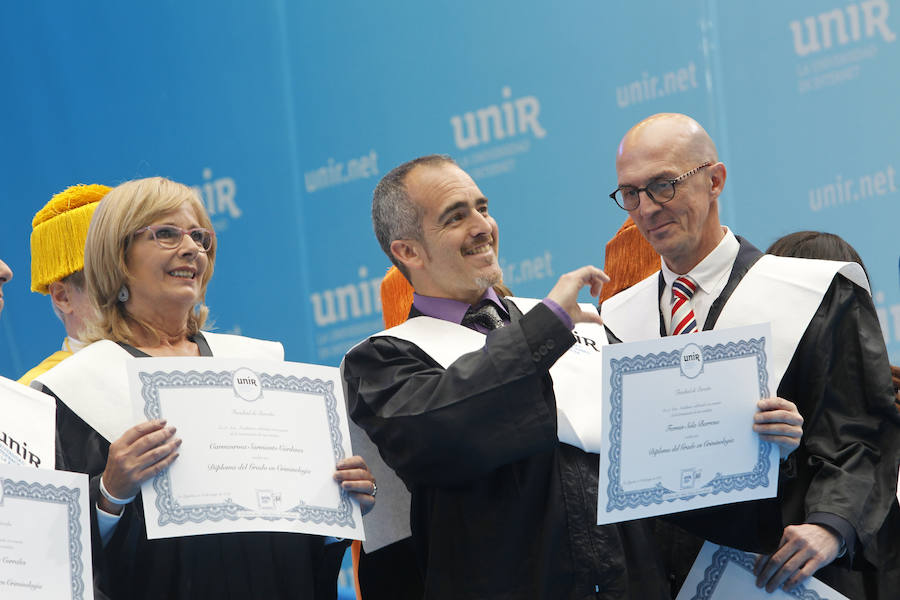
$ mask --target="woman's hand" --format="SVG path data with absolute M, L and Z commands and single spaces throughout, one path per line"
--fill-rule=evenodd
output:
M 362 515 L 367 514 L 374 506 L 377 489 L 374 476 L 369 470 L 364 460 L 359 456 L 354 456 L 341 460 L 337 465 L 337 470 L 334 475 L 334 479 L 340 483 L 342 489 L 348 491 L 351 497 L 359 503 Z
M 122 499 L 131 498 L 139 492 L 141 483 L 156 475 L 169 466 L 178 456 L 177 450 L 182 440 L 174 437 L 175 427 L 166 427 L 166 420 L 153 420 L 136 425 L 125 432 L 121 437 L 111 444 L 106 466 L 102 476 L 102 482 L 107 492 L 116 498 Z M 119 514 L 124 507 L 111 503 L 102 494 L 99 500 L 100 508 L 112 514 Z

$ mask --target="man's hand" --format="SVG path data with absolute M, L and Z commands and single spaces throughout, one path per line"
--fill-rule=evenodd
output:
M 840 541 L 837 535 L 825 527 L 814 524 L 802 524 L 785 527 L 778 551 L 769 556 L 760 556 L 756 561 L 754 572 L 757 576 L 756 583 L 757 587 L 764 587 L 770 594 L 781 585 L 785 591 L 789 591 L 812 575 L 820 568 L 830 563 L 836 558 L 840 548 Z
M 609 281 L 609 277 L 601 270 L 589 265 L 563 275 L 546 297 L 555 302 L 566 311 L 574 323 L 585 322 L 591 322 L 602 324 L 602 320 L 596 310 L 583 311 L 577 300 L 580 290 L 586 286 L 590 286 L 590 295 L 598 297 L 603 284 Z
M 759 410 L 754 416 L 753 430 L 759 434 L 762 439 L 777 444 L 780 450 L 781 458 L 785 458 L 799 446 L 802 435 L 802 429 L 803 419 L 794 403 L 778 397 L 760 399 L 757 405 Z
M 349 492 L 351 497 L 359 503 L 362 515 L 366 514 L 374 507 L 377 489 L 374 476 L 369 470 L 363 458 L 359 456 L 352 456 L 337 463 L 337 469 L 334 474 L 334 479 L 340 483 L 341 488 Z

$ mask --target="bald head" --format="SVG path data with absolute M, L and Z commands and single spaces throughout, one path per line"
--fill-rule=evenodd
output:
M 629 213 L 641 233 L 674 271 L 681 274 L 687 273 L 712 251 L 725 235 L 718 218 L 718 198 L 724 186 L 727 169 L 719 162 L 714 142 L 700 124 L 684 114 L 661 113 L 643 120 L 631 128 L 624 136 L 617 149 L 616 166 L 619 188 L 632 189 L 632 196 L 637 195 L 639 203 Z M 661 181 L 664 188 L 674 181 L 674 195 L 664 196 L 661 192 L 651 199 L 645 189 L 653 189 Z
M 624 136 L 617 149 L 617 164 L 624 154 L 635 148 L 642 148 L 648 146 L 666 146 L 683 159 L 691 163 L 700 164 L 707 161 L 718 162 L 717 150 L 713 141 L 703 127 L 691 117 L 677 113 L 660 113 L 651 116 L 634 125 Z

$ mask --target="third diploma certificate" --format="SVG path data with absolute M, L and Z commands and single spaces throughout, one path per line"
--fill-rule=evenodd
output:
M 711 506 L 776 496 L 780 452 L 776 446 L 761 440 L 752 429 L 757 400 L 774 395 L 769 362 L 770 328 L 768 324 L 717 331 L 711 331 L 637 342 L 603 346 L 603 433 L 599 480 L 598 524 L 611 523 Z
M 755 584 L 756 577 L 753 572 L 757 555 L 723 546 L 718 546 L 706 541 L 678 594 L 677 600 L 850 600 L 815 578 L 809 578 L 789 592 L 779 588 L 770 593 L 763 588 L 757 588 Z
M 332 478 L 338 461 L 351 455 L 346 411 L 338 369 L 325 366 L 254 360 L 180 357 L 176 358 L 141 358 L 129 362 L 129 378 L 138 421 L 163 418 L 178 429 L 176 435 L 183 440 L 177 460 L 167 469 L 141 486 L 148 538 L 244 531 L 284 531 L 361 539 L 363 535 L 359 508 Z
M 33 599 L 38 600 L 93 600 L 90 522 L 88 510 L 88 478 L 85 474 L 5 464 L 0 460 L 0 598 L 7 600 Z

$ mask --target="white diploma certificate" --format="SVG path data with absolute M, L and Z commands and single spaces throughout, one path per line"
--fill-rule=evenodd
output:
M 129 362 L 129 380 L 137 421 L 162 418 L 177 429 L 176 435 L 183 440 L 177 460 L 167 469 L 141 486 L 148 538 L 156 538 L 244 531 L 281 531 L 364 539 L 359 507 L 332 477 L 338 461 L 352 455 L 342 388 L 338 368 L 294 363 L 256 360 L 176 357 L 172 358 L 143 358 Z
M 604 424 L 599 479 L 598 525 L 754 499 L 775 497 L 780 455 L 777 446 L 761 440 L 751 429 L 758 399 L 775 395 L 768 356 L 771 337 L 768 324 L 713 331 L 603 346 L 603 406 Z
M 763 588 L 757 588 L 755 584 L 756 579 L 753 570 L 757 555 L 707 542 L 702 548 L 677 596 L 676 600 L 798 600 L 848 600 L 846 597 L 814 578 L 808 578 L 805 582 L 788 592 L 778 589 L 770 594 Z
M 60 600 L 67 599 L 89 600 L 93 598 L 90 526 L 88 507 L 88 476 L 84 474 L 35 468 L 31 466 L 0 464 L 0 597 L 5 600 L 36 599 Z
M 55 465 L 55 400 L 50 396 L 5 378 L 0 377 L 0 443 L 0 464 L 11 464 L 26 465 L 46 469 L 53 469 Z

